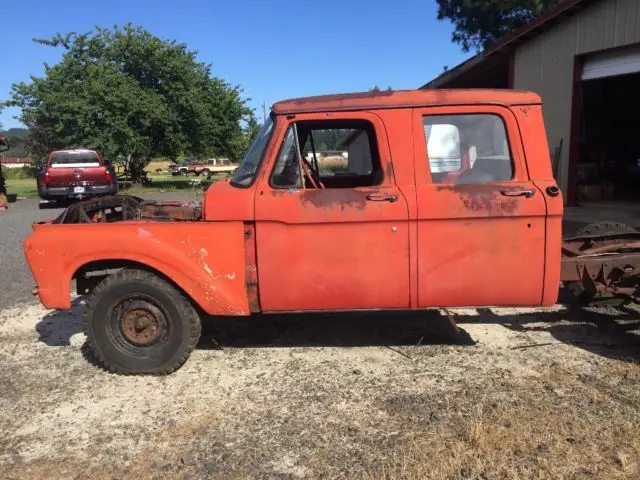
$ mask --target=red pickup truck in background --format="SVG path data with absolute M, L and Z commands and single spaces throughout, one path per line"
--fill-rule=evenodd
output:
M 113 195 L 118 193 L 117 178 L 109 163 L 103 160 L 96 151 L 84 149 L 56 150 L 49 154 L 46 165 L 40 166 L 38 170 L 37 179 L 38 193 L 41 199 L 59 201 L 70 199 L 82 199 L 87 197 L 105 195 Z
M 23 247 L 37 285 L 34 291 L 47 308 L 71 309 L 70 286 L 75 279 L 79 294 L 88 294 L 84 316 L 88 347 L 98 361 L 111 372 L 166 374 L 180 367 L 197 344 L 204 316 L 237 316 L 278 312 L 369 310 L 416 310 L 441 307 L 548 306 L 556 302 L 561 281 L 585 299 L 614 298 L 640 302 L 640 232 L 611 223 L 586 227 L 574 237 L 562 239 L 563 199 L 552 172 L 539 95 L 527 92 L 488 90 L 425 90 L 365 93 L 296 99 L 277 103 L 233 177 L 210 185 L 201 204 L 151 203 L 132 196 L 115 196 L 75 203 L 53 221 L 37 224 Z

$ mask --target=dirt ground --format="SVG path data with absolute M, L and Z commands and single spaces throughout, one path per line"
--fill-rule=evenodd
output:
M 462 329 L 456 332 L 442 313 L 278 316 L 205 321 L 205 333 L 199 347 L 181 370 L 165 378 L 113 376 L 99 369 L 85 349 L 81 322 L 82 300 L 77 299 L 71 312 L 46 311 L 33 303 L 0 310 L 0 478 L 278 478 L 497 479 L 546 478 L 583 479 L 640 478 L 640 370 L 638 366 L 640 311 L 630 307 L 570 311 L 563 307 L 546 310 L 489 309 L 454 311 Z

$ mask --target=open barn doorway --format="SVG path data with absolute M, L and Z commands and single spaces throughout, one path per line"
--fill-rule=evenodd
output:
M 580 123 L 580 144 L 576 175 L 577 185 L 577 201 L 612 201 L 640 203 L 640 50 L 633 50 L 629 52 L 617 52 L 585 60 L 582 77 L 582 103 Z M 638 56 L 637 65 L 633 65 L 634 55 Z

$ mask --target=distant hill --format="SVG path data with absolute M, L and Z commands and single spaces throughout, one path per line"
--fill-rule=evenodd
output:
M 11 148 L 5 152 L 2 152 L 2 155 L 7 156 L 20 157 L 29 156 L 28 152 L 25 145 L 25 141 L 29 134 L 29 130 L 25 128 L 11 128 L 4 131 L 0 131 L 0 136 L 6 137 L 9 141 Z
M 23 138 L 27 137 L 29 133 L 28 129 L 24 128 L 11 128 L 9 129 L 4 131 L 0 131 L 0 135 L 2 136 L 9 137 L 14 137 Z

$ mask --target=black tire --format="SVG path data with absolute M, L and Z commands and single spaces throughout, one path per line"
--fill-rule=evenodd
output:
M 593 223 L 579 229 L 576 236 L 584 236 L 607 235 L 630 233 L 638 233 L 638 230 L 625 224 L 614 222 L 606 221 L 604 222 Z
M 141 270 L 123 269 L 111 275 L 98 284 L 88 298 L 84 316 L 88 347 L 100 365 L 110 372 L 120 374 L 143 374 L 166 375 L 181 367 L 195 347 L 201 334 L 201 323 L 199 315 L 186 297 L 175 287 L 155 274 Z

